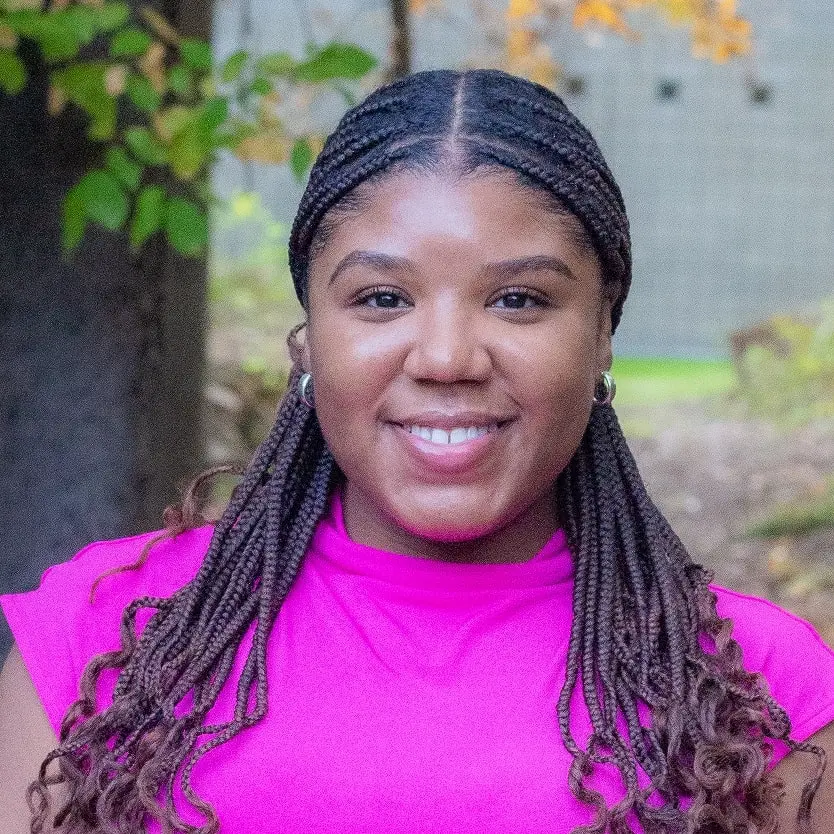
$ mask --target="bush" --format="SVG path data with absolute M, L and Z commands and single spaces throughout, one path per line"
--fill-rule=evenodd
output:
M 737 396 L 754 415 L 768 418 L 784 425 L 795 426 L 821 418 L 834 418 L 834 298 L 825 300 L 808 316 L 777 315 L 758 325 L 732 334 L 730 340 L 738 378 Z

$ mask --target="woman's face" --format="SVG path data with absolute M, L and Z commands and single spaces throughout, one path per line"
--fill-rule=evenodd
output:
M 303 363 L 313 374 L 315 406 L 323 434 L 347 481 L 343 502 L 349 535 L 370 545 L 422 555 L 455 558 L 500 561 L 529 559 L 556 529 L 552 484 L 577 449 L 589 418 L 596 379 L 611 364 L 610 303 L 602 297 L 599 260 L 577 244 L 573 220 L 548 211 L 538 193 L 496 173 L 458 179 L 423 173 L 401 173 L 373 184 L 360 208 L 338 219 L 310 266 L 308 320 Z M 500 553 L 490 553 L 490 541 L 501 542 Z

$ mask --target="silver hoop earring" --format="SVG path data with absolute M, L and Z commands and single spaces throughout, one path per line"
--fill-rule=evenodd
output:
M 315 409 L 314 399 L 312 374 L 308 372 L 304 372 L 300 377 L 298 381 L 298 393 L 301 400 L 308 408 Z
M 596 384 L 593 399 L 594 406 L 610 405 L 614 398 L 616 391 L 616 385 L 613 376 L 607 372 L 601 372 L 600 377 Z

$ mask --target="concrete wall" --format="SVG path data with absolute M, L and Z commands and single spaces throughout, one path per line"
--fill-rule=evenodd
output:
M 567 74 L 584 80 L 584 92 L 564 98 L 596 135 L 625 193 L 633 228 L 635 272 L 632 294 L 614 347 L 625 355 L 718 356 L 727 352 L 726 333 L 777 311 L 799 308 L 834 291 L 834 5 L 828 0 L 741 0 L 739 8 L 755 25 L 756 54 L 723 66 L 690 58 L 688 32 L 660 25 L 649 15 L 638 19 L 646 37 L 636 45 L 612 36 L 577 33 L 567 28 L 551 46 Z M 336 0 L 317 12 L 315 0 L 277 3 L 266 0 L 222 0 L 216 9 L 215 38 L 219 50 L 231 52 L 241 44 L 265 51 L 284 47 L 301 53 L 305 40 L 335 37 L 354 40 L 383 55 L 389 32 L 386 4 L 369 0 Z M 447 17 L 417 17 L 414 28 L 417 68 L 456 66 L 490 53 L 468 14 L 469 3 L 445 1 Z M 300 191 L 285 171 L 227 160 L 217 168 L 216 181 L 222 192 L 256 187 L 279 217 L 290 220 Z M 750 82 L 763 83 L 771 93 L 769 102 L 754 102 Z M 664 81 L 677 84 L 677 96 L 664 99 L 658 92 Z

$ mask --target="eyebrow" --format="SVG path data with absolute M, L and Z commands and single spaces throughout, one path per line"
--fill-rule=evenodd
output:
M 413 263 L 408 259 L 377 252 L 362 250 L 354 250 L 346 255 L 337 265 L 330 277 L 328 284 L 332 284 L 341 273 L 354 266 L 366 266 L 381 272 L 392 272 L 399 268 L 413 268 Z
M 504 261 L 487 265 L 486 271 L 495 273 L 502 278 L 513 278 L 526 272 L 535 271 L 550 271 L 555 272 L 575 281 L 577 277 L 564 261 L 553 256 L 538 255 Z
M 504 279 L 511 279 L 526 272 L 535 271 L 551 271 L 562 275 L 574 281 L 579 280 L 563 260 L 552 256 L 538 255 L 492 263 L 486 266 L 485 271 L 494 273 Z M 337 265 L 330 277 L 329 284 L 333 283 L 341 273 L 354 266 L 365 266 L 380 272 L 392 272 L 401 268 L 411 269 L 415 265 L 409 259 L 377 252 L 364 250 L 354 250 L 346 255 Z

